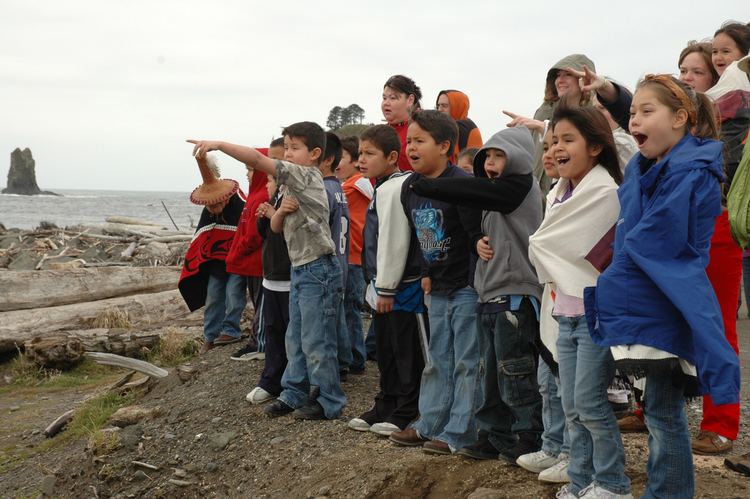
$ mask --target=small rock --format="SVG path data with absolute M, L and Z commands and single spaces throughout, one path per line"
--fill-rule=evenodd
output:
M 213 419 L 212 417 L 211 423 L 215 424 L 221 421 L 222 418 L 220 417 L 214 417 Z
M 222 432 L 214 435 L 209 438 L 209 440 L 211 447 L 214 451 L 220 451 L 226 448 L 230 441 L 234 439 L 237 435 L 237 433 L 233 431 L 226 432 Z
M 49 497 L 53 496 L 54 491 L 56 483 L 56 477 L 53 475 L 48 475 L 44 477 L 41 486 L 43 495 Z
M 279 436 L 274 438 L 270 441 L 271 445 L 278 445 L 286 441 L 286 437 Z
M 506 496 L 500 490 L 488 488 L 481 487 L 478 488 L 467 497 L 467 499 L 500 499 Z
M 147 408 L 135 405 L 120 408 L 111 416 L 109 421 L 113 426 L 124 427 L 135 424 L 157 412 L 155 408 Z
M 37 429 L 33 429 L 35 430 L 32 430 L 31 434 L 33 435 L 37 435 L 42 432 L 40 431 L 42 430 Z
M 331 491 L 331 487 L 329 485 L 325 485 L 321 487 L 318 492 L 318 496 L 327 496 L 329 495 Z
M 10 412 L 15 412 L 21 409 L 21 407 L 17 405 L 14 405 L 9 407 Z
M 167 440 L 172 440 L 176 439 L 176 435 L 172 433 L 167 433 L 164 435 L 164 439 Z
M 217 470 L 218 469 L 218 465 L 217 464 L 213 462 L 209 462 L 206 466 L 206 470 L 209 472 L 213 472 Z
M 133 475 L 133 479 L 136 480 L 140 481 L 145 480 L 150 478 L 146 473 L 141 470 L 137 470 Z
M 188 476 L 187 472 L 183 469 L 179 468 L 175 468 L 174 471 L 174 475 L 179 478 L 184 478 Z

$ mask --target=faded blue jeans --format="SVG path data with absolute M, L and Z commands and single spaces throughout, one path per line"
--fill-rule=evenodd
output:
M 570 463 L 567 471 L 571 481 L 570 492 L 574 494 L 594 482 L 608 491 L 618 494 L 630 493 L 630 480 L 624 473 L 625 462 L 624 449 L 616 418 L 608 401 L 607 389 L 614 375 L 614 361 L 609 348 L 596 345 L 591 338 L 585 316 L 572 317 L 556 317 L 559 324 L 559 335 L 557 343 L 562 406 L 565 413 L 570 436 Z
M 559 379 L 553 373 L 545 361 L 540 356 L 537 376 L 539 391 L 543 401 L 542 416 L 544 430 L 542 437 L 542 449 L 549 455 L 556 456 L 563 454 L 569 454 L 570 450 L 569 431 L 568 433 L 565 417 L 559 392 Z
M 218 336 L 225 334 L 237 338 L 241 337 L 240 320 L 246 304 L 246 278 L 240 275 L 228 273 L 226 278 L 217 277 L 211 274 L 208 279 L 208 284 L 204 315 L 204 340 L 212 343 Z
M 674 386 L 672 379 L 667 376 L 647 376 L 645 392 L 643 398 L 644 413 L 649 432 L 649 456 L 647 464 L 648 484 L 642 498 L 650 499 L 661 498 L 692 498 L 694 494 L 694 474 L 691 444 L 685 408 L 684 390 L 682 386 Z
M 363 328 L 362 313 L 364 298 L 365 283 L 362 266 L 348 264 L 347 282 L 344 301 L 347 328 L 351 345 L 352 357 L 350 368 L 354 370 L 361 370 L 365 368 L 366 352 Z
M 281 380 L 282 391 L 278 399 L 294 408 L 300 408 L 312 401 L 310 395 L 312 387 L 317 387 L 319 393 L 315 399 L 323 407 L 326 418 L 337 418 L 348 401 L 341 387 L 338 373 L 336 328 L 337 308 L 341 300 L 342 284 L 340 265 L 336 256 L 326 255 L 306 264 L 292 268 L 289 301 L 289 324 L 286 332 L 285 343 L 288 363 Z
M 447 295 L 432 294 L 429 313 L 430 336 L 427 361 L 422 375 L 419 402 L 420 418 L 412 425 L 422 437 L 443 441 L 456 450 L 477 443 L 476 409 L 482 404 L 482 384 L 479 377 L 479 352 L 476 308 L 478 297 L 476 291 L 469 286 Z

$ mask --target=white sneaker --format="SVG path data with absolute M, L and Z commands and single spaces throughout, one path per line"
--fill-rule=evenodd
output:
M 542 450 L 536 452 L 525 454 L 517 458 L 516 463 L 522 468 L 534 473 L 539 473 L 553 466 L 559 462 L 560 458 L 551 455 Z
M 579 492 L 579 498 L 594 499 L 633 499 L 632 493 L 622 494 L 617 494 L 609 491 L 594 483 L 593 483 L 588 486 Z
M 569 459 L 567 455 L 560 455 L 557 463 L 549 468 L 540 472 L 538 478 L 539 481 L 550 483 L 568 483 L 570 480 L 567 472 L 569 463 Z
M 374 423 L 370 428 L 370 431 L 378 435 L 388 437 L 394 432 L 401 431 L 401 428 L 391 423 L 386 422 Z
M 245 399 L 252 404 L 260 404 L 267 401 L 274 399 L 275 397 L 261 387 L 256 387 L 248 393 Z
M 563 485 L 557 492 L 555 496 L 556 499 L 578 499 L 578 496 L 571 493 L 569 489 L 568 485 Z
M 364 432 L 369 431 L 371 427 L 366 421 L 360 418 L 353 418 L 348 422 L 347 426 L 351 429 Z

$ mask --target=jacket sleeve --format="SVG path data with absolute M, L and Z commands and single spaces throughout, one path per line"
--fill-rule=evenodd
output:
M 710 234 L 702 241 L 695 240 L 696 233 L 705 232 L 701 227 L 713 226 L 715 216 L 720 212 L 720 194 L 719 183 L 713 175 L 703 170 L 693 170 L 677 179 L 673 176 L 658 187 L 640 220 L 626 235 L 622 248 L 632 260 L 670 300 L 683 316 L 691 331 L 700 386 L 709 392 L 717 405 L 737 402 L 739 395 L 739 367 L 737 357 L 725 337 L 720 309 L 714 292 L 705 272 Z
M 598 94 L 597 97 L 602 104 L 609 112 L 614 120 L 619 126 L 625 130 L 629 130 L 630 109 L 632 102 L 632 94 L 624 87 L 616 83 L 612 82 L 618 93 L 617 99 L 613 102 L 608 102 Z
M 489 211 L 495 211 L 505 214 L 511 213 L 520 206 L 526 197 L 533 184 L 533 174 L 511 175 L 492 180 L 485 178 L 444 178 L 432 179 L 422 178 L 412 184 L 413 191 L 418 195 L 459 205 L 465 207 Z
M 402 280 L 408 254 L 412 233 L 409 222 L 401 202 L 401 189 L 403 181 L 409 177 L 403 176 L 389 181 L 379 187 L 377 198 L 378 232 L 376 274 L 375 288 L 379 295 L 394 296 Z

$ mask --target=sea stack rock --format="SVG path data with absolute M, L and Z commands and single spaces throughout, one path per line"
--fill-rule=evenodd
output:
M 56 195 L 55 193 L 47 191 L 43 191 L 37 186 L 35 171 L 35 163 L 31 151 L 27 148 L 23 150 L 16 148 L 11 154 L 11 164 L 7 179 L 7 187 L 1 191 L 5 194 L 33 195 L 42 194 Z

